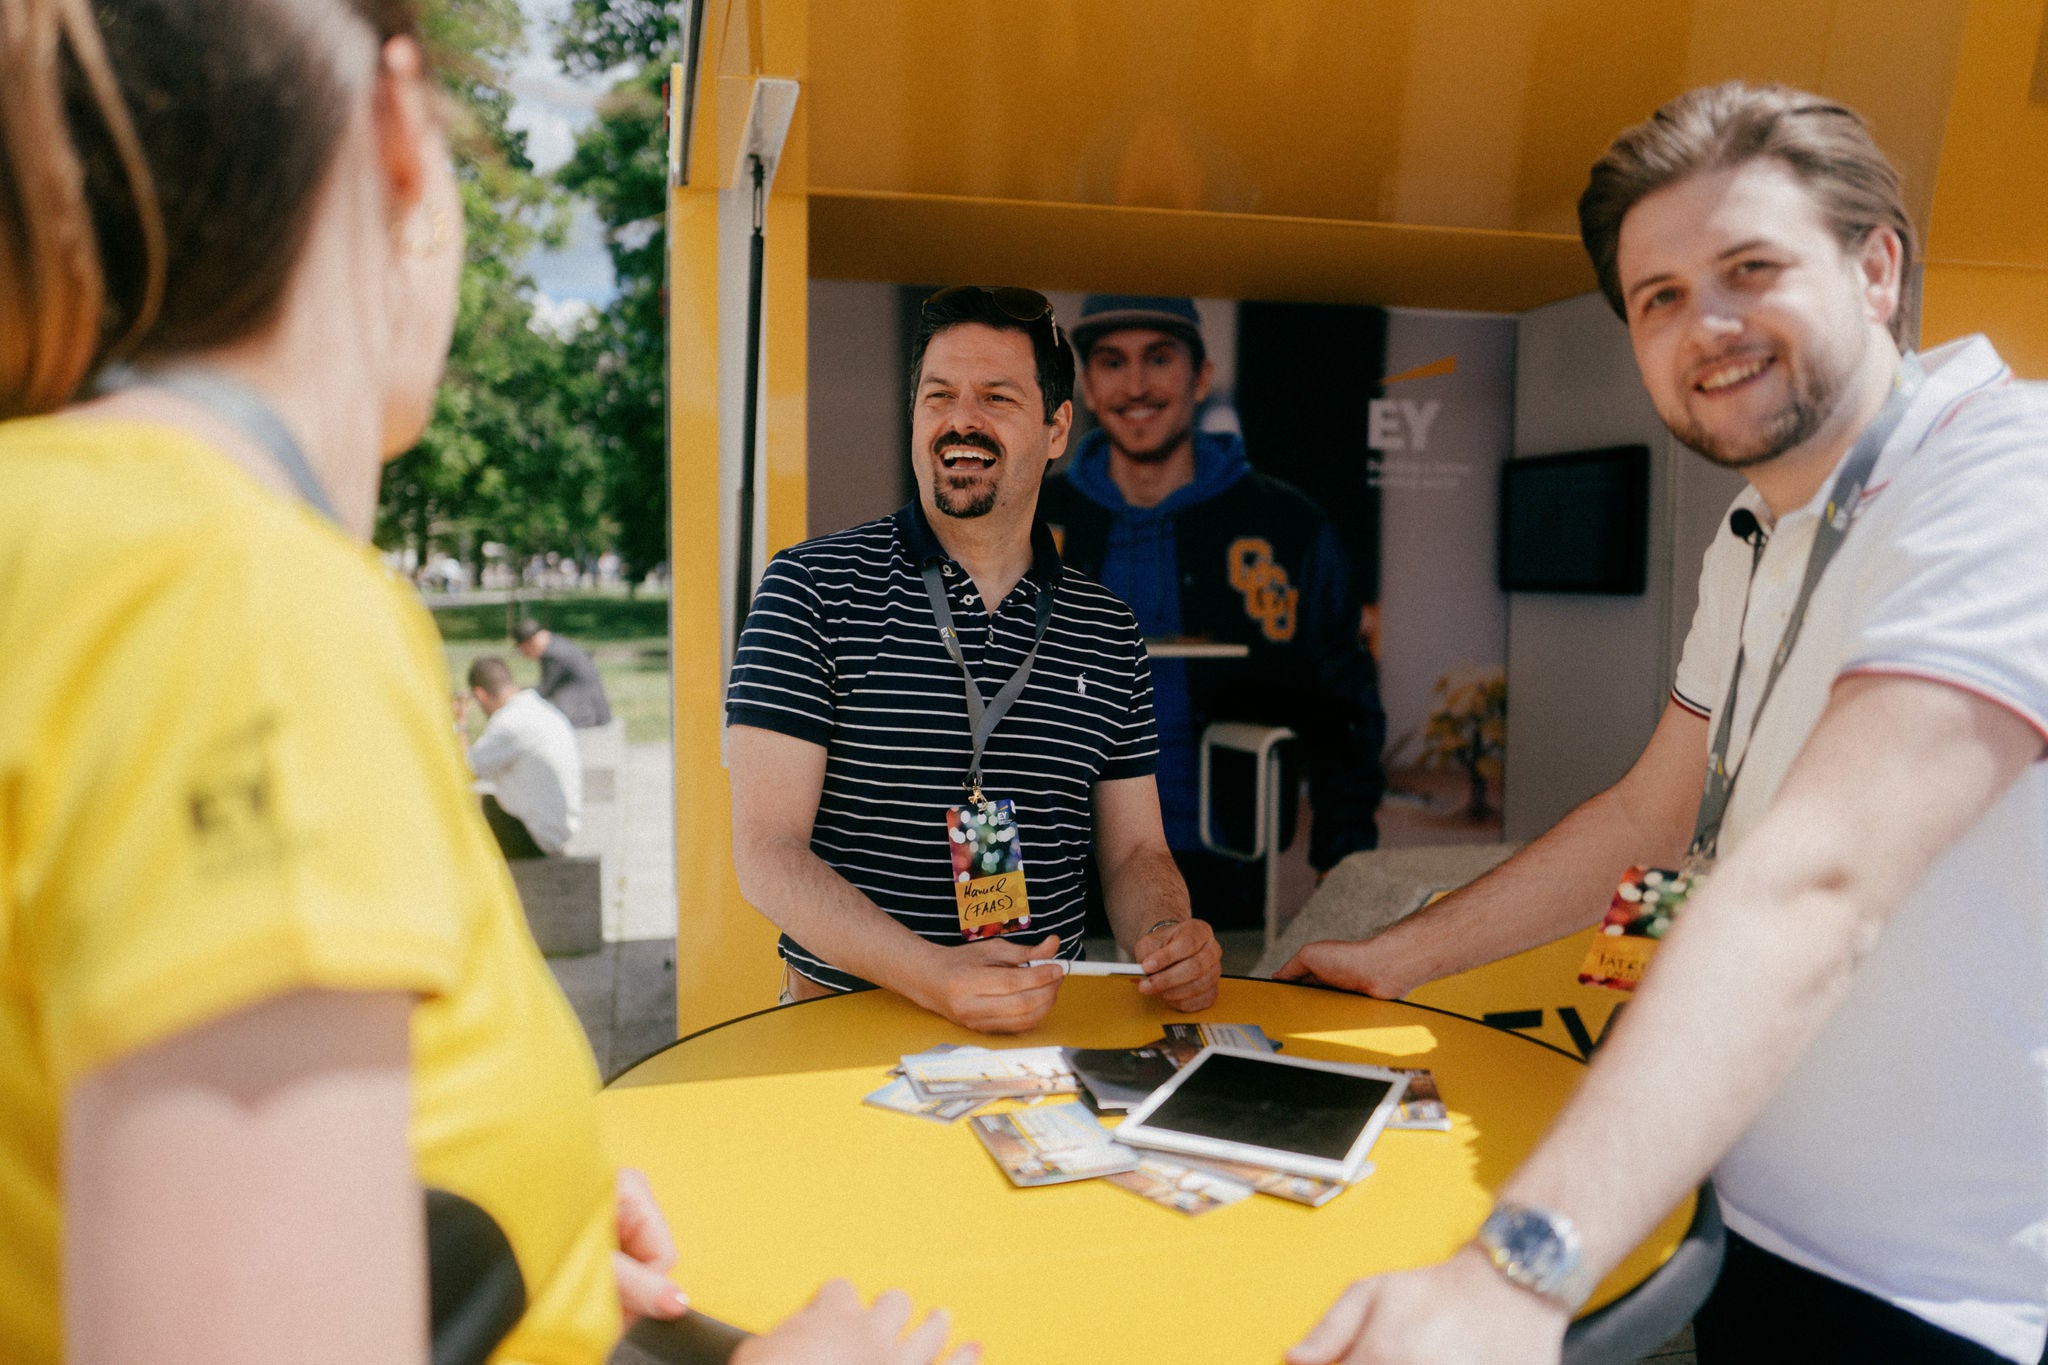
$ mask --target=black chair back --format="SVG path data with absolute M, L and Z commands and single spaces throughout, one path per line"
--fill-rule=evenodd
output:
M 508 1239 L 490 1214 L 473 1202 L 442 1189 L 426 1189 L 432 1365 L 482 1365 L 523 1315 L 528 1302 L 523 1277 Z

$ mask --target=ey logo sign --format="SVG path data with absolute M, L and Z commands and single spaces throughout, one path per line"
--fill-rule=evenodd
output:
M 1442 401 L 1437 399 L 1418 401 L 1394 398 L 1370 400 L 1368 407 L 1368 446 L 1375 451 L 1406 453 L 1422 452 L 1427 449 L 1430 432 L 1442 408 Z M 1382 386 L 1388 387 L 1407 381 L 1456 373 L 1457 357 L 1452 355 L 1383 379 Z

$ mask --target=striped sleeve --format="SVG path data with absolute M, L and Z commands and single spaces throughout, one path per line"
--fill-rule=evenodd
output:
M 772 559 L 755 594 L 735 655 L 727 696 L 726 722 L 770 730 L 823 746 L 829 743 L 835 725 L 834 669 L 825 634 L 821 599 L 808 571 L 789 555 Z
M 1158 749 L 1149 658 L 1135 621 L 1121 602 L 1112 600 L 1123 620 L 1114 641 L 1130 681 L 1130 706 L 1121 721 L 1113 745 L 1102 766 L 1101 781 L 1154 775 L 1157 769 Z

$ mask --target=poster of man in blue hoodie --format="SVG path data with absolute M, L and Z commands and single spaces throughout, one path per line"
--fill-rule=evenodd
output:
M 1198 748 L 1204 728 L 1217 720 L 1288 726 L 1300 739 L 1288 749 L 1282 808 L 1291 830 L 1296 776 L 1306 776 L 1312 806 L 1309 861 L 1322 872 L 1353 851 L 1375 847 L 1385 726 L 1373 659 L 1360 640 L 1361 605 L 1344 549 L 1321 510 L 1294 487 L 1253 469 L 1237 433 L 1199 429 L 1213 374 L 1196 308 L 1189 298 L 1090 295 L 1071 334 L 1079 361 L 1081 390 L 1096 424 L 1041 492 L 1040 511 L 1070 564 L 1106 585 L 1130 606 L 1148 639 L 1241 646 L 1236 657 L 1153 657 L 1154 705 L 1160 744 L 1158 783 L 1168 841 L 1189 887 L 1195 913 L 1219 927 L 1247 927 L 1261 922 L 1265 884 L 1262 870 L 1207 851 L 1200 835 Z M 1250 805 L 1251 794 L 1219 791 L 1217 799 Z

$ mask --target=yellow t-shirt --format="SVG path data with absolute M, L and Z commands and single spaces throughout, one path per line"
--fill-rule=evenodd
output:
M 54 417 L 0 424 L 0 1359 L 17 1365 L 60 1361 L 58 1126 L 68 1089 L 91 1070 L 224 1014 L 298 988 L 414 991 L 412 1139 L 420 1180 L 477 1202 L 503 1227 L 521 1264 L 530 1307 L 494 1359 L 542 1364 L 601 1360 L 621 1327 L 611 1276 L 612 1192 L 591 1103 L 597 1076 L 577 1024 L 528 935 L 505 867 L 478 812 L 449 721 L 445 669 L 432 621 L 371 555 L 308 509 L 267 492 L 213 449 L 170 428 Z

